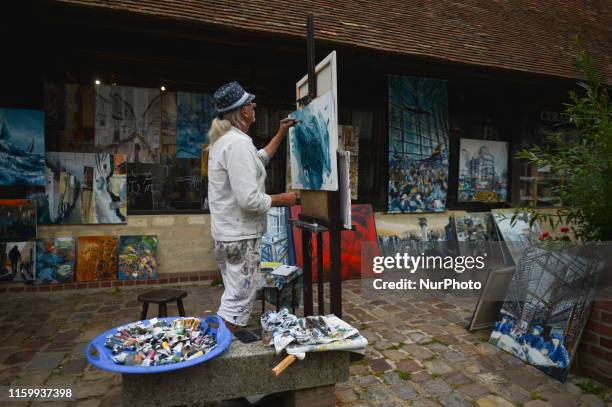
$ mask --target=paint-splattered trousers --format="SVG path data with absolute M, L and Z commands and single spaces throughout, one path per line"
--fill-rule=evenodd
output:
M 224 320 L 239 326 L 246 326 L 252 311 L 258 285 L 260 264 L 261 238 L 250 239 L 228 242 L 214 241 L 214 252 L 215 260 L 220 268 L 225 288 L 218 313 Z

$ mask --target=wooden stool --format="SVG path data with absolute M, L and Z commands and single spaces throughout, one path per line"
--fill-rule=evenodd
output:
M 149 303 L 158 304 L 158 317 L 167 317 L 167 303 L 174 301 L 176 301 L 180 317 L 185 317 L 185 313 L 183 305 L 182 298 L 187 297 L 187 292 L 179 290 L 169 289 L 161 289 L 157 290 L 151 291 L 138 295 L 138 301 L 143 302 L 140 320 L 144 320 L 147 319 L 147 315 Z

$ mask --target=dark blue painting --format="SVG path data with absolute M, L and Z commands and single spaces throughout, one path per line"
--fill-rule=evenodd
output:
M 389 158 L 388 212 L 443 212 L 445 209 L 448 181 L 448 103 L 446 81 L 419 77 L 389 76 Z
M 0 108 L 0 186 L 31 185 L 45 185 L 44 136 L 44 112 L 40 110 L 12 109 Z
M 177 135 L 176 158 L 192 158 L 199 159 L 201 152 L 201 144 L 208 144 L 208 132 L 216 112 L 214 105 L 214 100 L 211 95 L 194 93 L 177 92 Z
M 336 160 L 336 152 L 338 145 L 337 123 L 335 113 L 335 104 L 331 90 L 325 94 L 315 99 L 305 107 L 290 114 L 289 117 L 300 121 L 290 129 L 291 173 L 292 188 L 297 189 L 334 191 L 338 189 L 338 180 Z

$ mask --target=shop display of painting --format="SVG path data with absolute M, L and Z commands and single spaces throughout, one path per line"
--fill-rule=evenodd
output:
M 74 281 L 74 277 L 76 257 L 76 248 L 75 239 L 70 236 L 65 238 L 51 238 L 38 240 L 36 243 L 36 283 L 66 283 Z
M 126 175 L 127 165 L 125 155 L 49 152 L 46 158 L 46 173 L 47 183 L 44 193 L 40 192 L 33 194 L 29 197 L 37 202 L 38 224 L 106 224 L 127 223 L 127 196 Z
M 458 202 L 503 202 L 507 200 L 508 142 L 468 139 L 460 139 Z
M 24 199 L 0 199 L 0 240 L 23 240 L 35 238 L 37 230 L 36 208 L 32 201 Z
M 566 379 L 572 359 L 577 350 L 580 337 L 589 316 L 591 300 L 594 296 L 594 289 L 603 264 L 597 260 L 572 254 L 568 251 L 552 251 L 530 246 L 525 251 L 518 264 L 497 322 L 490 338 L 490 343 L 516 356 L 562 382 Z
M 201 144 L 208 144 L 208 132 L 216 112 L 214 105 L 214 100 L 211 95 L 195 93 L 181 92 L 177 92 L 177 135 L 176 158 L 200 158 L 201 148 Z
M 289 117 L 300 121 L 289 129 L 289 136 L 291 171 L 291 187 L 294 189 L 338 191 L 337 157 L 336 152 L 338 145 L 338 130 L 333 93 L 331 90 L 316 98 L 304 107 L 291 113 Z
M 176 157 L 177 131 L 177 96 L 176 92 L 162 92 L 161 97 L 161 120 L 160 163 L 165 165 L 169 165 L 173 163 Z
M 118 256 L 118 241 L 117 237 L 109 236 L 84 236 L 77 239 L 77 266 L 76 281 L 81 282 L 101 280 L 113 280 L 117 278 Z
M 350 152 L 350 172 L 349 170 L 350 179 L 351 199 L 357 199 L 358 195 L 358 166 L 359 144 L 359 130 L 357 127 L 345 125 L 338 125 L 338 131 L 340 143 L 344 150 Z
M 512 218 L 514 215 L 514 209 L 505 209 L 501 210 L 493 210 L 492 214 L 500 234 L 515 264 L 517 265 L 525 249 L 537 241 L 537 236 L 539 232 L 539 225 L 536 223 L 529 225 L 531 217 L 528 213 L 523 213 L 518 216 L 515 223 L 512 225 Z
M 388 212 L 443 212 L 445 208 L 448 184 L 448 151 L 449 139 L 447 81 L 427 78 L 390 75 L 389 81 L 389 162 Z
M 342 230 L 341 235 L 341 278 L 345 280 L 352 279 L 369 278 L 374 276 L 371 265 L 373 257 L 380 255 L 372 206 L 368 204 L 353 204 L 351 217 L 354 230 Z M 294 227 L 293 233 L 295 243 L 296 259 L 298 267 L 303 267 L 301 230 Z M 324 272 L 328 277 L 330 268 L 329 247 L 329 233 L 323 233 L 323 258 Z M 317 256 L 316 239 L 313 235 L 312 241 L 313 281 L 316 281 L 316 272 Z M 291 209 L 291 219 L 297 219 L 302 207 L 295 204 Z
M 291 233 L 291 227 L 289 223 L 289 210 L 285 207 L 271 207 L 267 213 L 267 228 L 265 233 L 262 238 L 261 262 L 275 262 L 290 265 L 295 265 L 295 255 L 293 241 L 293 237 Z
M 161 119 L 161 99 L 159 89 L 120 86 L 98 85 L 96 89 L 96 106 L 95 143 L 99 151 L 115 154 L 126 154 L 129 163 L 150 163 L 159 162 Z
M 0 282 L 31 281 L 35 279 L 35 241 L 28 241 L 26 242 L 0 242 Z
M 45 184 L 44 157 L 45 149 L 44 142 L 45 138 L 44 127 L 44 112 L 40 110 L 35 110 L 0 108 L 0 186 L 36 186 Z
M 462 242 L 483 242 L 499 240 L 497 235 L 497 231 L 491 213 L 487 212 L 482 213 L 469 213 L 465 215 L 455 216 L 455 226 L 457 241 Z
M 157 260 L 156 256 L 158 240 L 157 236 L 151 235 L 141 235 L 137 236 L 121 236 L 119 242 L 118 271 L 117 277 L 119 280 L 142 279 L 153 279 L 157 278 Z
M 420 254 L 424 249 L 439 247 L 441 242 L 454 241 L 454 235 L 451 214 L 438 214 L 424 215 L 410 214 L 400 215 L 394 214 L 376 213 L 375 216 L 379 247 L 382 255 L 393 255 L 405 252 L 411 254 L 417 253 Z

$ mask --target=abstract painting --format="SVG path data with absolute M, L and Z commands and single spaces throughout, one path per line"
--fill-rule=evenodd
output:
M 0 186 L 14 186 L 18 185 L 33 186 L 45 184 L 44 155 L 45 151 L 44 112 L 40 110 L 14 109 L 0 108 Z
M 0 240 L 25 240 L 35 238 L 37 230 L 36 211 L 35 205 L 32 201 L 24 199 L 0 199 Z
M 96 117 L 96 93 L 93 85 L 66 84 L 64 88 L 65 93 L 64 110 L 65 115 L 63 124 L 64 132 L 59 138 L 61 150 L 54 150 L 48 147 L 46 151 L 63 151 L 86 152 L 93 152 L 95 139 Z
M 77 266 L 76 281 L 79 282 L 116 279 L 117 275 L 118 257 L 118 238 L 111 236 L 85 236 L 83 237 L 78 237 L 77 246 Z
M 460 144 L 458 192 L 458 202 L 506 202 L 507 194 L 508 156 L 508 142 L 468 139 L 461 139 Z
M 76 259 L 76 248 L 75 239 L 70 236 L 65 238 L 50 238 L 37 241 L 36 258 L 36 283 L 67 283 L 74 281 L 74 275 Z
M 577 350 L 580 337 L 589 316 L 591 303 L 603 263 L 595 258 L 578 255 L 575 249 L 567 250 L 551 250 L 532 246 L 526 249 L 519 262 L 507 292 L 503 306 L 490 338 L 490 343 L 516 356 L 562 382 L 566 379 L 572 359 Z
M 29 197 L 37 202 L 38 224 L 104 224 L 127 223 L 127 182 L 126 178 L 127 164 L 125 155 L 49 152 L 46 158 L 46 176 L 47 182 L 44 193 L 35 193 Z
M 153 279 L 157 278 L 157 260 L 156 256 L 158 240 L 157 236 L 151 235 L 141 235 L 137 236 L 121 236 L 119 243 L 118 280 L 141 279 Z
M 200 158 L 201 148 L 201 144 L 208 144 L 208 132 L 216 113 L 214 105 L 214 100 L 211 95 L 196 93 L 178 92 L 177 97 L 177 147 L 176 158 L 192 158 L 196 159 Z
M 525 249 L 537 242 L 537 237 L 540 229 L 538 224 L 529 225 L 531 217 L 530 213 L 523 213 L 518 216 L 514 224 L 511 222 L 514 215 L 514 209 L 505 209 L 503 210 L 493 210 L 492 214 L 500 234 L 515 264 L 517 265 Z
M 446 81 L 419 77 L 393 76 L 389 77 L 389 157 L 388 212 L 443 212 L 445 208 L 448 184 L 448 149 L 449 143 L 448 102 Z
M 372 206 L 368 204 L 353 204 L 351 217 L 355 230 L 345 230 L 341 231 L 341 276 L 342 280 L 369 278 L 374 276 L 371 265 L 373 257 L 380 255 Z M 329 241 L 329 233 L 323 233 L 323 255 L 324 277 L 328 281 L 330 272 Z M 301 230 L 294 227 L 293 232 L 295 244 L 297 266 L 303 267 Z M 313 281 L 317 280 L 316 271 L 318 253 L 317 249 L 316 238 L 314 234 L 311 240 L 312 248 L 312 259 Z M 300 205 L 291 206 L 291 219 L 297 219 L 301 209 Z
M 351 199 L 357 199 L 358 195 L 358 167 L 359 145 L 359 130 L 357 127 L 344 125 L 338 125 L 338 131 L 340 143 L 344 150 L 350 152 L 350 172 L 349 170 L 350 179 Z
M 176 157 L 177 131 L 177 96 L 176 92 L 162 92 L 161 97 L 162 102 L 161 105 L 162 112 L 161 113 L 161 163 L 169 165 L 173 163 Z
M 0 282 L 31 281 L 35 279 L 35 241 L 28 241 L 26 242 L 0 242 Z
M 289 117 L 300 121 L 290 129 L 290 155 L 292 188 L 297 189 L 334 191 L 338 189 L 338 180 L 336 160 L 336 151 L 338 147 L 338 133 L 335 106 L 332 90 L 316 98 L 306 106 L 290 114 Z
M 161 99 L 159 89 L 100 85 L 96 89 L 96 107 L 95 144 L 102 152 L 117 154 L 122 153 L 127 155 L 128 163 L 150 163 L 159 162 L 161 119 Z
M 261 262 L 276 262 L 288 265 L 295 265 L 295 254 L 293 244 L 293 238 L 291 232 L 291 227 L 289 223 L 289 209 L 285 207 L 271 207 L 267 213 L 267 228 L 265 233 L 262 238 Z

